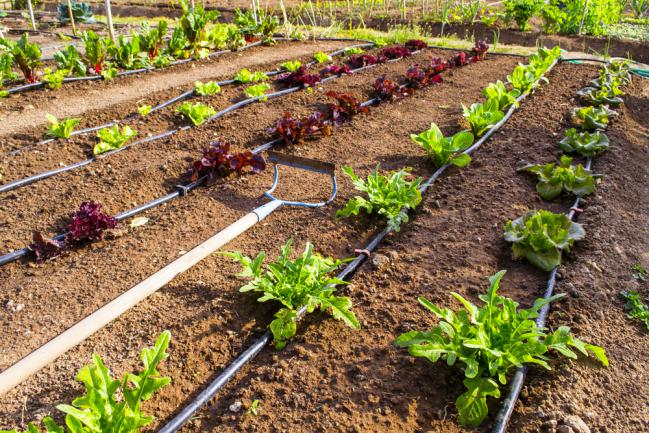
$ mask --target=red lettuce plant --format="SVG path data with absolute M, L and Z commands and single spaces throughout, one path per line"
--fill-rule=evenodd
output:
M 359 55 L 354 55 L 349 58 L 348 62 L 350 66 L 354 69 L 356 69 L 367 66 L 372 65 L 383 63 L 388 60 L 385 56 L 380 55 L 376 56 L 369 54 L 361 54 Z
M 413 39 L 408 41 L 404 44 L 405 48 L 406 48 L 412 51 L 417 51 L 422 50 L 428 47 L 428 45 L 425 41 Z
M 403 47 L 396 46 L 394 47 L 390 47 L 386 48 L 381 51 L 381 55 L 391 60 L 396 59 L 412 56 L 412 52 L 410 49 Z
M 349 75 L 353 73 L 349 67 L 350 66 L 343 65 L 345 66 L 331 65 L 321 70 L 320 74 L 324 76 L 336 75 L 347 74 Z
M 115 228 L 118 220 L 100 211 L 102 206 L 100 203 L 90 201 L 82 203 L 79 210 L 74 213 L 71 222 L 68 227 L 68 233 L 66 237 L 66 245 L 74 242 L 93 241 L 102 240 L 104 230 Z
M 278 81 L 284 82 L 291 86 L 312 86 L 322 80 L 319 75 L 312 74 L 308 74 L 306 66 L 303 65 L 295 71 L 290 73 L 280 75 L 278 78 Z
M 218 141 L 211 144 L 209 148 L 203 149 L 203 154 L 201 159 L 194 162 L 191 167 L 192 179 L 194 181 L 203 176 L 207 175 L 210 181 L 218 177 L 226 177 L 234 173 L 241 175 L 245 167 L 250 167 L 253 173 L 259 173 L 265 169 L 266 163 L 262 156 L 256 155 L 249 151 L 232 154 L 230 152 L 230 144 L 222 141 Z
M 331 104 L 331 120 L 334 125 L 338 125 L 344 121 L 360 113 L 365 113 L 370 112 L 368 108 L 361 105 L 360 101 L 353 95 L 346 93 L 340 93 L 333 91 L 328 91 L 325 95 L 336 100 L 337 104 Z
M 474 47 L 473 46 L 472 51 L 476 60 L 484 60 L 484 59 L 489 48 L 489 46 L 485 40 L 477 40 Z
M 419 65 L 415 64 L 408 69 L 406 73 L 407 85 L 413 89 L 419 89 L 433 84 L 437 84 L 442 82 L 441 76 L 434 67 L 426 68 L 421 68 Z
M 465 52 L 461 52 L 456 55 L 447 61 L 447 64 L 449 68 L 465 66 L 469 63 L 469 59 L 467 54 Z
M 383 76 L 378 78 L 373 85 L 374 88 L 377 92 L 380 99 L 386 101 L 393 101 L 412 94 L 412 90 L 406 87 L 402 87 L 397 83 L 393 81 L 388 79 Z
M 303 141 L 305 138 L 319 134 L 326 136 L 331 133 L 332 126 L 330 122 L 326 120 L 325 116 L 322 112 L 317 112 L 305 118 L 293 118 L 290 113 L 286 111 L 285 116 L 278 120 L 275 127 L 270 132 L 282 137 L 286 145 L 292 145 Z
M 435 58 L 431 59 L 429 67 L 434 70 L 435 73 L 440 73 L 444 71 L 448 68 L 448 64 L 445 62 L 440 59 L 442 58 Z
M 59 241 L 48 238 L 38 231 L 33 231 L 33 242 L 29 245 L 28 249 L 32 251 L 35 255 L 37 263 L 53 259 L 62 253 L 65 245 L 64 241 Z

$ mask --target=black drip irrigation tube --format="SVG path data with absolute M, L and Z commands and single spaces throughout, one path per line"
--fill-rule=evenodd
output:
M 524 383 L 528 370 L 528 364 L 517 369 L 511 381 L 511 385 L 510 390 L 506 398 L 504 399 L 502 407 L 496 418 L 492 433 L 505 433 Z M 556 266 L 549 274 L 543 297 L 546 301 L 553 296 L 556 283 L 556 278 L 559 266 Z M 541 309 L 535 322 L 537 328 L 545 328 L 545 326 L 550 307 L 550 303 L 546 303 Z M 572 221 L 576 217 L 582 198 L 578 196 L 567 214 L 568 219 Z M 592 159 L 588 158 L 586 162 L 585 169 L 590 171 Z
M 159 134 L 139 140 L 114 150 L 105 153 L 99 156 L 94 156 L 88 159 L 62 167 L 44 172 L 1 185 L 0 186 L 0 193 L 12 191 L 39 181 L 65 172 L 72 171 L 89 164 L 97 160 L 123 151 L 134 146 L 161 139 L 171 136 L 178 132 L 188 130 L 193 127 L 189 125 L 170 130 Z M 220 111 L 207 119 L 204 123 L 214 120 L 245 106 L 263 99 L 268 100 L 272 99 L 296 92 L 305 87 L 294 87 L 252 98 L 247 98 Z M 352 70 L 352 72 L 356 72 L 376 66 L 375 64 Z M 346 74 L 339 74 L 320 81 L 325 82 L 331 79 L 338 78 Z M 331 55 L 338 55 L 346 50 L 342 49 L 335 52 Z M 111 127 L 119 122 L 114 122 L 106 125 Z M 179 97 L 185 95 L 187 96 L 191 94 L 189 91 Z M 85 133 L 93 128 L 86 128 Z M 357 46 L 367 46 L 365 43 Z
M 202 406 L 210 400 L 233 378 L 236 373 L 252 360 L 273 340 L 271 331 L 267 331 L 255 341 L 231 363 L 202 391 L 184 408 L 162 428 L 157 433 L 174 433 L 180 430 Z M 371 240 L 361 252 L 338 274 L 337 278 L 344 281 L 351 279 L 362 264 L 366 261 L 369 256 L 394 229 L 388 226 Z M 475 143 L 462 153 L 470 154 L 484 144 L 497 130 L 501 128 L 517 109 L 516 104 L 512 104 L 502 120 L 496 124 Z M 420 191 L 423 195 L 443 172 L 453 165 L 449 163 L 437 169 L 425 183 L 420 187 Z M 298 310 L 296 322 L 300 320 L 306 312 L 306 305 Z M 558 62 L 557 58 L 547 69 L 543 75 L 549 73 Z M 516 100 L 518 104 L 528 96 L 530 92 L 520 95 Z M 370 100 L 365 103 L 369 105 Z
M 204 176 L 188 184 L 183 184 L 175 186 L 175 191 L 136 207 L 118 214 L 114 217 L 118 222 L 150 209 L 166 203 L 177 198 L 185 196 L 195 189 L 203 184 L 207 180 L 207 176 Z M 0 256 L 0 266 L 13 262 L 27 255 L 30 251 L 29 247 L 25 247 Z M 251 153 L 256 154 L 264 152 L 270 149 L 275 145 L 281 142 L 282 138 L 276 138 L 253 149 Z M 380 101 L 380 98 L 372 98 L 362 103 L 361 107 L 368 107 Z M 379 66 L 377 63 L 352 70 L 352 72 L 358 72 Z M 55 236 L 51 239 L 58 241 L 63 241 L 68 233 L 63 233 Z M 343 75 L 343 74 L 325 78 L 319 83 L 330 81 Z M 391 63 L 404 59 L 399 57 L 399 59 L 390 60 L 387 62 Z M 466 150 L 472 151 L 476 148 L 475 145 Z M 82 161 L 85 165 L 91 162 L 91 160 Z M 106 153 L 108 155 L 121 149 Z M 518 99 L 522 100 L 526 95 L 523 95 Z M 149 141 L 156 137 L 148 137 Z M 491 135 L 487 133 L 483 138 Z M 450 164 L 442 168 L 445 170 Z M 340 52 L 336 52 L 331 54 L 333 55 Z M 339 51 L 343 53 L 344 49 Z M 429 180 L 430 184 L 433 181 Z M 418 53 L 419 51 L 413 52 Z

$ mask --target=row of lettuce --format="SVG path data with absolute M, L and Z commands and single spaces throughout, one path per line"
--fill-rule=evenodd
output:
M 101 36 L 90 30 L 83 32 L 81 38 L 84 48 L 81 53 L 72 43 L 53 54 L 55 66 L 39 70 L 43 65 L 41 49 L 38 44 L 30 42 L 26 32 L 16 41 L 0 37 L 0 92 L 4 84 L 19 81 L 18 69 L 25 83 L 34 83 L 42 79 L 50 89 L 60 88 L 64 79 L 68 77 L 84 77 L 88 75 L 100 75 L 105 79 L 113 79 L 120 69 L 127 70 L 168 67 L 173 61 L 193 57 L 199 59 L 206 58 L 212 50 L 228 49 L 234 51 L 252 42 L 273 43 L 272 37 L 279 25 L 278 17 L 263 13 L 255 18 L 250 10 L 235 12 L 234 26 L 216 23 L 219 13 L 215 10 L 206 11 L 200 4 L 192 8 L 188 0 L 181 0 L 182 13 L 169 37 L 169 23 L 163 19 L 153 28 L 145 21 L 138 32 L 132 30 L 130 36 L 120 35 L 114 43 L 107 37 Z

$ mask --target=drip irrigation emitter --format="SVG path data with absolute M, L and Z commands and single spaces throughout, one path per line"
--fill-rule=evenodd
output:
M 160 289 L 181 273 L 189 269 L 225 245 L 257 224 L 282 206 L 314 208 L 322 207 L 332 202 L 336 196 L 337 188 L 334 164 L 300 157 L 271 152 L 268 159 L 274 163 L 274 178 L 271 187 L 264 194 L 270 201 L 258 207 L 159 270 L 113 300 L 103 306 L 68 329 L 0 373 L 0 395 L 4 394 L 60 356 L 117 318 L 144 299 Z M 279 184 L 280 165 L 328 176 L 331 180 L 331 193 L 326 201 L 316 202 L 308 202 L 284 200 L 275 196 L 274 192 Z
M 202 391 L 177 415 L 161 428 L 157 433 L 174 433 L 180 430 L 202 406 L 213 398 L 238 372 L 258 355 L 273 339 L 271 331 L 267 331 L 256 340 L 218 375 L 210 383 L 206 388 Z M 337 275 L 337 279 L 348 281 L 353 277 L 358 269 L 376 249 L 387 236 L 395 230 L 388 226 L 378 234 L 362 249 L 356 250 L 360 253 Z M 516 99 L 516 104 L 512 104 L 503 119 L 491 128 L 475 143 L 462 153 L 470 154 L 484 144 L 497 130 L 501 128 L 512 115 L 517 108 L 517 104 L 528 96 L 530 92 L 523 94 Z M 449 163 L 437 169 L 419 189 L 423 196 L 431 186 L 452 164 Z M 296 321 L 301 320 L 308 307 L 304 306 L 298 310 Z M 542 75 L 549 73 L 558 62 L 557 58 Z M 405 209 L 402 213 L 406 213 Z
M 517 368 L 511 380 L 510 390 L 504 401 L 495 421 L 492 433 L 505 433 L 516 403 L 522 389 L 528 370 L 528 365 L 526 364 L 521 367 Z M 550 271 L 543 297 L 547 301 L 553 296 L 556 283 L 556 278 L 559 267 L 559 265 Z M 545 328 L 545 326 L 550 306 L 550 302 L 546 302 L 542 307 L 536 320 L 536 327 L 540 329 Z M 567 214 L 568 219 L 572 221 L 577 215 L 582 198 L 578 196 Z M 592 159 L 588 158 L 586 162 L 585 169 L 590 171 Z

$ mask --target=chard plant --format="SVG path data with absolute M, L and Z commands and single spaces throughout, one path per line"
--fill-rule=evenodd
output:
M 188 118 L 195 127 L 202 124 L 217 112 L 211 106 L 201 103 L 196 103 L 186 102 L 177 108 L 176 112 L 181 114 L 183 117 Z
M 0 38 L 0 46 L 3 46 L 5 51 L 11 54 L 13 61 L 20 69 L 25 79 L 29 83 L 33 83 L 37 81 L 36 72 L 37 68 L 41 66 L 41 52 L 40 48 L 37 44 L 29 42 L 27 33 L 23 33 L 20 39 L 16 41 Z
M 437 125 L 432 123 L 430 129 L 418 134 L 411 134 L 410 138 L 424 149 L 436 168 L 442 167 L 444 164 L 450 163 L 458 167 L 464 167 L 471 162 L 471 157 L 467 154 L 462 152 L 467 149 L 473 144 L 474 138 L 473 134 L 468 131 L 461 131 L 449 137 L 445 137 Z
M 263 102 L 267 101 L 268 97 L 263 97 L 271 87 L 268 83 L 260 83 L 258 84 L 247 87 L 244 91 L 244 94 L 249 98 L 260 98 L 259 100 Z
M 136 36 L 139 42 L 139 45 L 142 51 L 145 51 L 151 60 L 155 59 L 159 54 L 159 48 L 163 43 L 168 30 L 168 22 L 165 20 L 160 20 L 155 28 L 151 28 L 149 22 L 143 22 L 141 25 L 141 30 Z
M 206 11 L 202 5 L 198 5 L 192 6 L 189 0 L 179 0 L 183 13 L 179 20 L 179 26 L 182 30 L 193 52 L 198 53 L 201 49 L 202 42 L 206 42 L 206 28 L 208 23 L 216 21 L 221 12 L 214 10 L 210 11 Z
M 85 394 L 73 400 L 72 405 L 60 404 L 55 408 L 66 414 L 65 422 L 69 433 L 111 432 L 122 433 L 137 433 L 145 426 L 151 423 L 154 418 L 143 411 L 141 405 L 152 398 L 154 394 L 171 382 L 171 378 L 161 376 L 157 370 L 160 363 L 168 357 L 167 351 L 171 336 L 170 331 L 165 331 L 157 338 L 154 348 L 144 348 L 141 355 L 142 369 L 137 373 L 125 373 L 121 379 L 114 379 L 98 353 L 93 354 L 92 363 L 82 368 L 75 379 L 85 386 Z M 65 428 L 56 424 L 50 416 L 43 418 L 43 424 L 48 433 L 65 433 Z M 38 427 L 30 422 L 25 433 L 39 433 Z M 15 429 L 1 432 L 4 433 L 20 433 Z
M 140 40 L 134 33 L 130 39 L 122 35 L 119 36 L 116 44 L 108 48 L 108 52 L 117 64 L 123 68 L 129 70 L 147 67 L 150 65 L 149 57 L 146 53 L 142 51 L 140 44 Z
M 597 183 L 602 176 L 593 174 L 591 170 L 587 170 L 583 165 L 579 164 L 575 166 L 571 165 L 572 158 L 566 156 L 562 156 L 558 165 L 553 163 L 534 165 L 528 165 L 520 169 L 537 175 L 538 181 L 536 188 L 539 195 L 546 200 L 551 200 L 557 197 L 563 192 L 568 192 L 581 197 L 588 195 L 595 191 Z
M 559 142 L 559 146 L 565 153 L 576 153 L 584 157 L 592 157 L 597 156 L 605 152 L 609 146 L 609 141 L 607 135 L 602 132 L 598 131 L 590 133 L 585 131 L 583 132 L 579 132 L 574 128 L 566 130 L 566 136 Z
M 281 68 L 289 72 L 294 72 L 298 70 L 302 65 L 302 64 L 303 63 L 298 60 L 294 60 L 296 61 L 288 61 L 281 64 Z
M 350 199 L 344 207 L 336 212 L 336 217 L 343 218 L 358 214 L 363 210 L 368 214 L 378 214 L 387 220 L 388 226 L 396 231 L 400 231 L 400 224 L 409 222 L 408 210 L 416 208 L 420 204 L 422 197 L 419 188 L 424 179 L 418 178 L 409 182 L 409 169 L 403 169 L 383 175 L 379 173 L 379 165 L 374 169 L 365 181 L 356 175 L 351 167 L 343 167 L 343 171 L 351 180 L 357 190 L 365 193 L 368 197 L 356 196 Z
M 77 76 L 86 76 L 87 68 L 82 59 L 80 54 L 74 45 L 68 45 L 65 49 L 58 51 L 53 54 L 53 57 L 58 69 L 64 69 L 69 71 L 70 75 Z
M 187 49 L 189 42 L 185 34 L 185 33 L 181 27 L 175 27 L 169 40 L 167 44 L 166 52 L 170 55 L 176 58 L 183 59 L 189 57 L 189 54 Z
M 0 87 L 1 89 L 5 81 L 14 81 L 18 79 L 18 74 L 13 71 L 12 66 L 14 62 L 13 55 L 8 52 L 0 52 Z M 2 47 L 1 43 L 0 47 Z
M 603 348 L 585 342 L 572 335 L 568 327 L 562 326 L 553 332 L 537 326 L 534 320 L 543 306 L 560 298 L 565 295 L 556 295 L 548 299 L 540 298 L 528 309 L 520 308 L 518 303 L 512 299 L 498 295 L 499 284 L 505 273 L 504 269 L 489 278 L 489 290 L 479 297 L 483 305 L 476 305 L 456 292 L 451 293 L 463 306 L 464 310 L 454 311 L 449 308 L 440 308 L 421 296 L 418 301 L 439 320 L 438 324 L 426 331 L 411 331 L 400 335 L 395 342 L 398 347 L 407 348 L 411 356 L 427 359 L 433 363 L 444 361 L 451 366 L 455 366 L 464 372 L 464 383 L 466 390 L 455 401 L 461 425 L 479 426 L 488 415 L 487 397 L 500 398 L 500 385 L 506 385 L 508 374 L 514 369 L 526 364 L 536 364 L 550 371 L 550 352 L 558 353 L 570 359 L 577 359 L 577 352 L 585 356 L 594 355 L 606 368 L 609 363 Z
M 104 64 L 107 58 L 109 49 L 113 44 L 109 37 L 101 37 L 94 32 L 90 30 L 82 33 L 81 38 L 84 44 L 85 50 L 85 59 L 89 66 L 94 72 L 96 74 L 101 74 L 104 68 Z
M 628 310 L 627 317 L 631 319 L 637 320 L 644 324 L 647 330 L 649 330 L 649 307 L 644 303 L 640 294 L 635 290 L 628 291 L 622 291 L 621 296 L 627 301 L 624 307 Z
M 59 121 L 56 117 L 50 114 L 47 114 L 46 117 L 49 122 L 47 131 L 47 135 L 53 137 L 62 139 L 66 139 L 70 138 L 71 134 L 76 126 L 79 124 L 80 120 L 76 118 L 69 118 L 67 117 Z
M 304 252 L 296 259 L 291 259 L 292 241 L 288 239 L 276 261 L 263 266 L 266 255 L 261 251 L 255 258 L 249 258 L 239 252 L 223 253 L 228 257 L 240 263 L 244 271 L 237 275 L 251 280 L 246 285 L 240 288 L 240 292 L 255 292 L 263 294 L 257 301 L 262 302 L 273 301 L 281 305 L 269 326 L 274 338 L 275 346 L 279 349 L 285 347 L 287 341 L 295 335 L 299 308 L 306 307 L 306 313 L 312 313 L 317 307 L 322 311 L 330 310 L 335 320 L 341 320 L 352 329 L 360 329 L 360 323 L 352 311 L 352 302 L 350 298 L 333 295 L 337 286 L 347 283 L 330 275 L 345 262 L 322 256 L 313 251 L 313 245 L 307 242 Z
M 468 108 L 463 105 L 463 116 L 476 137 L 480 137 L 504 118 L 504 113 L 499 110 L 499 100 L 491 99 L 483 103 L 474 103 Z
M 556 214 L 546 210 L 531 211 L 517 219 L 506 222 L 504 233 L 504 239 L 512 244 L 512 250 L 514 259 L 524 258 L 537 267 L 547 272 L 561 264 L 562 251 L 568 252 L 575 241 L 585 238 L 585 231 L 581 225 L 573 222 L 564 214 Z
M 332 57 L 326 53 L 325 53 L 321 51 L 314 54 L 314 59 L 318 64 L 322 64 L 327 63 L 332 61 Z M 354 53 L 357 54 L 359 53 Z
M 483 90 L 483 94 L 486 100 L 494 100 L 498 101 L 498 109 L 502 111 L 506 108 L 513 104 L 518 107 L 519 105 L 516 98 L 520 96 L 520 91 L 516 89 L 508 90 L 502 81 L 499 80 L 495 83 L 491 83 Z
M 137 131 L 134 130 L 127 125 L 124 126 L 120 132 L 119 125 L 114 125 L 114 126 L 102 129 L 97 132 L 97 136 L 100 140 L 100 142 L 94 146 L 93 151 L 94 155 L 98 155 L 121 148 L 131 139 L 137 136 Z
M 616 113 L 604 106 L 598 107 L 589 106 L 576 108 L 572 112 L 572 121 L 584 131 L 589 131 L 602 130 L 606 129 L 609 123 L 609 116 L 615 115 Z
M 241 84 L 246 84 L 255 82 L 266 81 L 268 78 L 266 74 L 261 71 L 254 72 L 254 73 L 243 67 L 233 78 L 236 83 Z
M 194 89 L 196 94 L 200 96 L 211 96 L 216 94 L 220 92 L 221 88 L 218 83 L 214 82 L 215 81 L 210 81 L 206 83 L 202 83 L 201 81 L 196 81 L 194 84 Z

